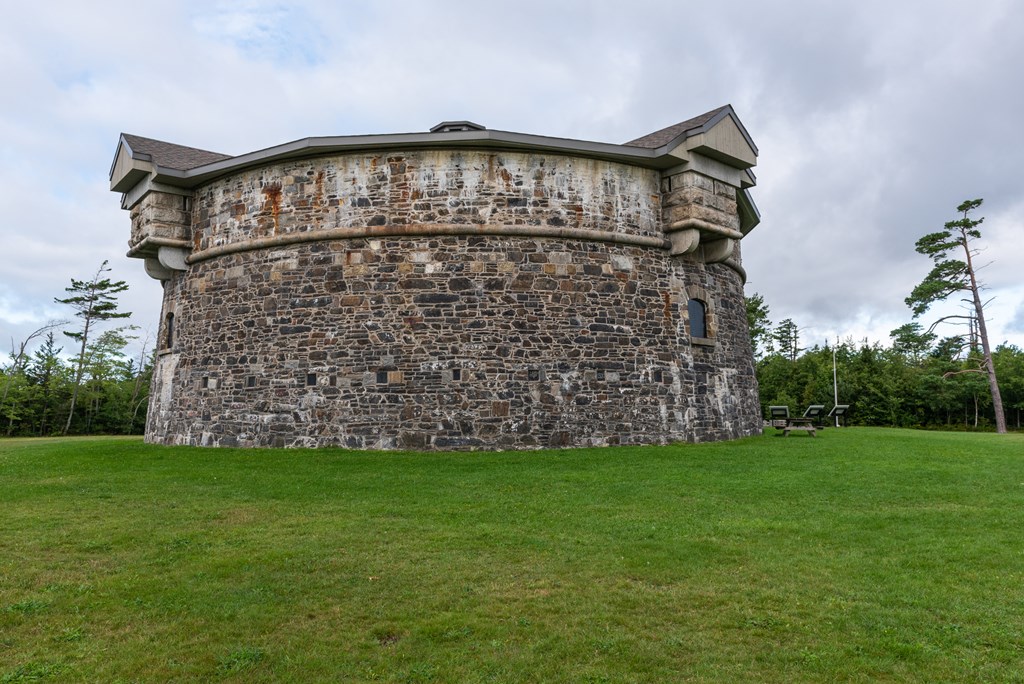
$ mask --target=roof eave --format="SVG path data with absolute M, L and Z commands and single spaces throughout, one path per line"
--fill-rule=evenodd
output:
M 217 177 L 244 169 L 292 159 L 326 155 L 403 149 L 449 149 L 454 148 L 552 153 L 612 161 L 662 171 L 678 166 L 681 160 L 670 152 L 678 145 L 677 141 L 656 149 L 485 129 L 439 133 L 420 133 L 316 137 L 305 138 L 187 169 L 178 169 L 154 164 L 149 154 L 134 153 L 122 136 L 121 144 L 126 147 L 133 161 L 143 162 L 136 171 L 114 180 L 112 167 L 111 190 L 126 192 L 149 172 L 153 173 L 151 181 L 184 188 L 196 187 Z M 721 120 L 716 116 L 712 121 L 693 131 L 706 129 Z M 730 109 L 719 114 L 723 117 L 729 115 Z
M 741 232 L 745 236 L 759 224 L 761 220 L 761 215 L 748 188 L 741 188 L 737 194 L 737 201 L 741 222 Z
M 321 137 L 306 138 L 185 170 L 175 169 L 163 166 L 156 166 L 154 181 L 185 187 L 194 187 L 222 175 L 243 169 L 291 159 L 340 153 L 394 149 L 448 149 L 452 148 L 529 151 L 565 154 L 619 162 L 663 171 L 679 164 L 679 158 L 652 149 L 492 130 L 439 133 L 388 134 L 380 135 Z

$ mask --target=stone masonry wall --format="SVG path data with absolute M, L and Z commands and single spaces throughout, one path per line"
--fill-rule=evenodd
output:
M 165 306 L 174 311 L 177 334 L 173 352 L 160 358 L 174 369 L 158 371 L 148 435 L 168 443 L 282 446 L 339 445 L 370 448 L 510 448 L 699 441 L 753 435 L 761 424 L 751 365 L 736 367 L 735 358 L 750 353 L 739 277 L 726 267 L 652 257 L 650 250 L 595 243 L 533 240 L 512 243 L 487 237 L 451 237 L 434 240 L 395 240 L 318 243 L 293 249 L 241 254 L 206 262 L 169 284 Z M 717 293 L 710 303 L 715 330 L 715 346 L 692 345 L 686 332 L 686 289 Z
M 660 175 L 653 170 L 589 159 L 515 153 L 492 154 L 468 151 L 410 151 L 373 155 L 353 155 L 304 160 L 246 171 L 215 182 L 197 191 L 194 216 L 194 248 L 199 251 L 223 245 L 292 234 L 350 227 L 463 225 L 488 226 L 545 226 L 559 228 L 583 228 L 617 234 L 660 237 Z
M 740 275 L 726 264 L 705 264 L 697 253 L 672 257 L 663 246 L 661 176 L 655 171 L 602 161 L 543 155 L 427 151 L 317 158 L 242 172 L 197 188 L 192 205 L 191 266 L 165 283 L 164 320 L 173 313 L 174 343 L 159 353 L 152 387 L 147 440 L 171 444 L 441 449 L 526 448 L 718 440 L 757 434 L 761 420 Z M 668 190 L 698 189 L 709 210 L 728 213 L 729 192 L 692 178 Z M 692 340 L 688 332 L 686 303 L 691 296 L 707 303 L 709 340 Z M 344 230 L 380 227 L 381 236 L 348 236 Z M 296 234 L 319 239 L 288 243 Z M 710 215 L 720 225 L 732 220 L 727 216 Z M 453 225 L 464 232 L 444 234 Z

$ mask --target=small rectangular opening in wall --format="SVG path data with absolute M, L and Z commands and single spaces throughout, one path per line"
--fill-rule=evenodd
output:
M 376 382 L 379 384 L 387 384 L 388 380 L 388 371 L 378 371 L 376 374 Z
M 256 385 L 256 376 L 247 376 L 245 383 L 246 388 L 254 388 Z
M 200 384 L 200 388 L 203 389 L 208 389 L 210 384 L 210 378 L 206 376 L 205 376 L 201 378 Z
M 317 377 L 315 373 L 306 374 L 305 384 L 308 386 L 315 386 L 317 382 Z
M 452 379 L 453 381 L 457 381 L 461 380 L 461 369 L 452 369 Z
M 328 382 L 329 386 L 334 387 L 338 386 L 337 385 L 337 376 L 333 375 L 329 377 Z

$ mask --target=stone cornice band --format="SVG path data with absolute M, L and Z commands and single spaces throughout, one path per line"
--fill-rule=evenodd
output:
M 160 237 L 156 236 L 147 236 L 134 245 L 130 245 L 130 248 L 126 255 L 129 257 L 137 257 L 146 255 L 150 253 L 155 253 L 161 247 L 167 247 L 183 249 L 190 249 L 192 246 L 187 240 Z
M 322 241 L 344 240 L 415 236 L 487 236 L 571 239 L 619 244 L 669 250 L 672 244 L 665 238 L 614 233 L 605 231 L 566 227 L 481 224 L 399 224 L 397 225 L 349 227 L 291 233 L 223 244 L 192 253 L 184 260 L 190 265 L 218 257 L 245 252 Z M 678 229 L 696 228 L 731 238 L 734 231 L 692 219 L 681 223 L 695 223 L 700 225 L 685 226 Z M 147 238 L 129 251 L 129 255 L 138 254 L 146 242 L 175 243 L 164 245 L 180 247 L 184 241 Z M 738 273 L 745 281 L 746 275 L 743 269 L 731 259 L 722 263 Z
M 671 223 L 666 229 L 666 232 L 673 232 L 692 229 L 698 230 L 702 233 L 710 233 L 721 237 L 739 240 L 743 238 L 743 233 L 737 230 L 731 229 L 727 227 L 716 225 L 700 219 L 692 218 L 688 218 Z

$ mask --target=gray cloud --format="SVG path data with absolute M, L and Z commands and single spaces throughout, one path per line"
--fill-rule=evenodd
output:
M 1024 56 L 1024 10 L 1010 0 L 973 3 L 785 3 L 533 2 L 494 6 L 473 2 L 393 2 L 359 4 L 320 2 L 53 3 L 10 7 L 0 28 L 0 59 L 12 67 L 0 73 L 0 234 L 6 259 L 0 260 L 0 341 L 19 336 L 54 313 L 52 301 L 74 277 L 86 277 L 105 257 L 132 288 L 123 301 L 140 325 L 155 325 L 161 288 L 142 273 L 141 264 L 123 257 L 129 220 L 105 185 L 107 171 L 121 130 L 235 155 L 306 136 L 423 130 L 443 119 L 470 119 L 495 128 L 619 143 L 731 102 L 761 148 L 756 198 L 764 221 L 744 242 L 749 289 L 765 295 L 775 319 L 794 318 L 814 341 L 835 334 L 880 338 L 911 317 L 902 300 L 929 269 L 928 259 L 913 252 L 915 239 L 955 217 L 955 206 L 969 197 L 984 197 L 984 232 L 995 337 L 1024 342 L 1024 287 L 1019 276 L 1024 199 L 1014 168 L 1024 143 L 1024 95 L 1016 71 Z

